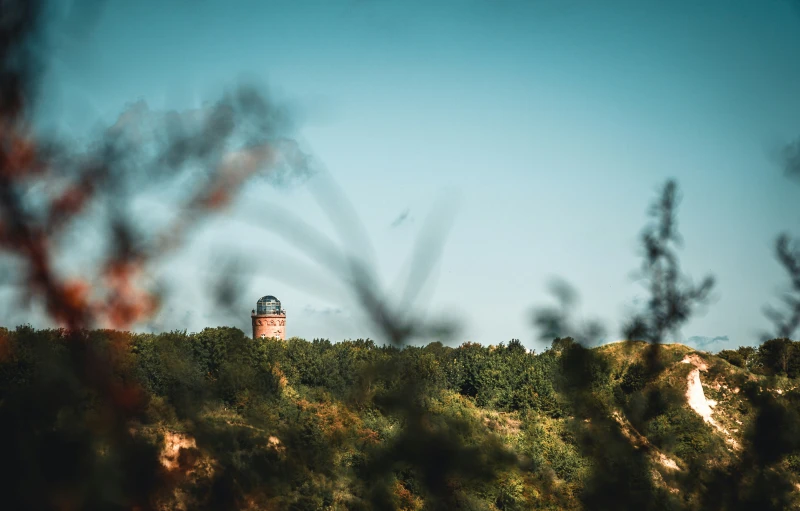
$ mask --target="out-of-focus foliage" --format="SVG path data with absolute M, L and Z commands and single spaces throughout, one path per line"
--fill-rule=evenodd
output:
M 231 202 L 247 178 L 264 174 L 278 184 L 311 172 L 310 158 L 292 137 L 293 123 L 287 111 L 251 87 L 236 87 L 207 109 L 161 115 L 136 102 L 89 147 L 40 138 L 31 125 L 46 54 L 41 1 L 5 0 L 0 23 L 0 251 L 15 263 L 14 281 L 27 305 L 36 300 L 61 329 L 0 331 L 0 498 L 7 509 L 308 509 L 785 509 L 797 506 L 800 431 L 797 345 L 789 339 L 800 323 L 800 256 L 787 235 L 777 241 L 777 255 L 793 282 L 783 312 L 769 311 L 777 337 L 756 349 L 742 349 L 715 357 L 662 343 L 709 300 L 713 282 L 709 277 L 696 286 L 680 271 L 676 223 L 677 185 L 669 181 L 651 210 L 654 222 L 642 232 L 642 276 L 650 297 L 625 328 L 626 338 L 646 340 L 593 348 L 605 331 L 598 322 L 572 323 L 577 292 L 560 282 L 552 286 L 560 307 L 537 310 L 533 321 L 553 347 L 540 354 L 528 353 L 517 339 L 497 346 L 410 346 L 410 341 L 452 331 L 452 325 L 426 324 L 391 303 L 378 285 L 358 223 L 333 181 L 322 181 L 316 196 L 350 253 L 289 215 L 274 226 L 303 252 L 346 283 L 387 345 L 367 341 L 252 340 L 233 327 L 152 335 L 121 332 L 151 318 L 160 305 L 161 289 L 146 282 L 150 266 L 184 243 L 193 227 Z M 194 182 L 166 227 L 137 225 L 131 204 L 142 189 L 173 185 Z M 76 276 L 63 273 L 55 263 L 72 249 L 65 233 L 93 212 L 101 227 L 102 252 Z M 414 252 L 403 303 L 412 303 L 432 270 L 443 238 L 440 223 L 430 223 Z M 685 400 L 702 366 L 716 410 L 703 419 Z M 236 294 L 230 280 L 216 289 L 220 305 L 231 307 Z M 92 330 L 102 324 L 120 330 Z

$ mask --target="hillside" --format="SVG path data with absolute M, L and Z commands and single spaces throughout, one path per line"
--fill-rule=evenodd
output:
M 748 367 L 739 367 L 722 358 L 678 344 L 654 346 L 641 342 L 623 342 L 588 350 L 567 339 L 557 339 L 545 353 L 530 354 L 517 341 L 488 347 L 468 343 L 453 349 L 437 343 L 399 350 L 366 340 L 335 342 L 301 339 L 254 341 L 232 328 L 147 335 L 108 331 L 69 334 L 60 330 L 36 331 L 23 326 L 0 336 L 0 455 L 7 470 L 3 490 L 11 509 L 520 509 L 784 509 L 799 505 L 800 471 L 797 380 L 769 372 L 767 348 L 757 364 L 757 352 Z M 108 394 L 91 391 L 97 378 L 108 376 Z

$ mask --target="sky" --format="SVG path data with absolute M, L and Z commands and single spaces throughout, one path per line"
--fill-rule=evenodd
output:
M 781 231 L 800 235 L 800 186 L 784 177 L 775 156 L 780 147 L 800 135 L 800 6 L 788 0 L 753 1 L 411 1 L 260 1 L 164 0 L 132 2 L 108 1 L 97 11 L 69 2 L 57 3 L 51 59 L 44 84 L 41 123 L 77 135 L 114 121 L 126 104 L 142 99 L 153 110 L 194 109 L 241 79 L 256 81 L 292 108 L 297 120 L 297 135 L 319 166 L 345 192 L 372 246 L 347 244 L 347 250 L 373 254 L 379 280 L 392 300 L 401 294 L 415 244 L 428 225 L 443 247 L 425 288 L 408 310 L 415 315 L 456 319 L 462 325 L 452 344 L 468 341 L 495 344 L 517 338 L 530 348 L 543 349 L 531 322 L 532 308 L 553 303 L 547 285 L 554 276 L 568 280 L 580 293 L 579 319 L 602 318 L 608 330 L 607 340 L 617 340 L 626 315 L 647 295 L 630 274 L 639 267 L 638 236 L 660 185 L 674 177 L 683 191 L 678 223 L 685 242 L 680 253 L 684 271 L 698 281 L 710 272 L 717 280 L 714 303 L 682 329 L 679 340 L 714 350 L 758 343 L 758 333 L 769 326 L 761 310 L 788 281 L 774 257 L 774 240 Z M 268 226 L 286 210 L 336 240 L 329 212 L 318 204 L 309 189 L 326 185 L 315 177 L 287 188 L 254 181 L 226 213 L 208 224 L 158 271 L 171 284 L 171 297 L 157 321 L 141 328 L 196 330 L 225 323 L 249 331 L 249 311 L 261 295 L 277 295 L 287 312 L 287 336 L 338 339 L 381 336 L 362 317 L 347 287 Z M 207 286 L 233 252 L 241 254 L 238 281 L 243 303 L 241 313 L 214 309 Z

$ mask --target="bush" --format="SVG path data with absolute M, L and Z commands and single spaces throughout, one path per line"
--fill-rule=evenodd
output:
M 620 387 L 624 393 L 629 394 L 643 389 L 647 382 L 647 372 L 645 366 L 642 364 L 637 362 L 629 366 L 623 375 Z
M 719 357 L 727 361 L 731 364 L 741 368 L 746 368 L 746 360 L 744 356 L 738 351 L 730 350 L 723 350 L 718 353 Z
M 656 417 L 649 422 L 646 431 L 646 436 L 658 447 L 666 452 L 671 453 L 686 461 L 694 461 L 711 453 L 713 447 L 718 446 L 719 442 L 714 436 L 709 426 L 694 412 L 684 407 L 674 407 L 667 412 Z

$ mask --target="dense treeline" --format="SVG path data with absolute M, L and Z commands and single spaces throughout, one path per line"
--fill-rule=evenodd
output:
M 236 328 L 210 328 L 198 333 L 135 334 L 107 330 L 82 332 L 83 344 L 64 331 L 23 328 L 2 332 L 0 348 L 0 456 L 18 471 L 6 480 L 6 498 L 17 508 L 50 508 L 54 497 L 87 508 L 113 508 L 108 502 L 137 503 L 142 507 L 228 509 L 252 506 L 274 509 L 553 509 L 594 507 L 605 498 L 661 509 L 701 509 L 710 485 L 729 476 L 705 468 L 733 464 L 736 456 L 714 430 L 688 407 L 680 389 L 689 367 L 678 363 L 690 348 L 663 346 L 662 360 L 673 367 L 654 379 L 644 371 L 645 343 L 588 350 L 569 338 L 558 339 L 540 354 L 529 353 L 518 340 L 492 347 L 468 342 L 454 349 L 437 342 L 400 349 L 361 339 L 332 343 L 325 339 L 253 340 Z M 115 420 L 84 376 L 70 370 L 76 357 L 102 359 L 115 384 L 108 392 L 124 396 L 135 418 L 129 436 L 121 440 L 106 422 Z M 665 471 L 660 485 L 651 476 L 654 464 L 638 441 L 677 461 L 685 475 Z M 769 463 L 791 479 L 800 468 L 794 442 Z M 790 390 L 777 410 L 785 427 L 796 427 L 797 391 Z M 752 388 L 753 399 L 735 401 L 736 416 L 747 425 L 762 394 Z M 762 367 L 772 367 L 772 341 L 750 356 Z M 708 356 L 713 376 L 736 370 L 719 358 Z M 172 465 L 164 457 L 164 444 L 171 440 L 181 444 Z M 613 436 L 619 422 L 631 432 L 644 440 Z M 749 372 L 740 370 L 730 382 L 746 389 Z M 607 493 L 621 479 L 628 489 L 625 496 Z M 121 477 L 121 464 L 138 477 Z M 602 439 L 602 445 L 587 448 L 586 441 Z
M 738 367 L 746 368 L 755 373 L 774 376 L 782 375 L 791 378 L 800 377 L 800 343 L 786 338 L 779 338 L 766 341 L 757 347 L 740 347 L 736 350 L 721 350 L 718 355 Z
M 86 343 L 75 344 L 75 333 L 20 327 L 11 332 L 3 330 L 0 364 L 0 416 L 3 462 L 20 468 L 14 481 L 7 479 L 8 497 L 18 508 L 47 507 L 53 503 L 35 500 L 59 495 L 59 488 L 69 487 L 75 501 L 87 504 L 96 484 L 122 501 L 134 498 L 131 492 L 156 493 L 166 503 L 177 494 L 156 477 L 165 470 L 154 466 L 164 436 L 175 430 L 196 439 L 197 448 L 182 449 L 183 465 L 197 467 L 197 456 L 215 460 L 216 469 L 204 475 L 197 468 L 182 497 L 196 508 L 240 508 L 244 499 L 259 498 L 270 505 L 295 509 L 372 508 L 379 502 L 394 508 L 425 499 L 434 503 L 438 485 L 484 478 L 480 497 L 467 489 L 447 488 L 449 503 L 441 502 L 437 507 L 450 508 L 453 499 L 498 502 L 501 509 L 512 509 L 524 493 L 521 481 L 510 489 L 496 479 L 493 462 L 513 468 L 517 462 L 507 448 L 485 435 L 485 427 L 467 401 L 453 401 L 455 395 L 467 396 L 477 404 L 492 410 L 538 411 L 557 418 L 565 414 L 551 383 L 557 367 L 555 354 L 529 355 L 518 340 L 492 349 L 471 343 L 454 350 L 437 343 L 399 350 L 362 339 L 337 343 L 316 339 L 310 343 L 301 339 L 254 341 L 235 328 L 215 328 L 196 333 L 133 334 L 108 330 L 81 332 Z M 106 363 L 119 387 L 110 391 L 128 394 L 140 426 L 131 449 L 103 436 L 107 431 L 93 419 L 104 415 L 101 401 L 71 368 L 85 349 Z M 548 441 L 544 432 L 534 429 L 527 450 L 539 462 L 549 455 L 558 474 L 575 484 L 582 461 L 559 440 L 551 455 L 535 447 Z M 411 387 L 427 420 L 437 421 L 436 442 L 422 449 L 406 404 L 398 405 Z M 142 464 L 136 472 L 151 474 L 147 482 L 121 481 L 98 460 L 104 448 L 121 448 L 108 460 Z M 469 459 L 458 459 L 462 441 L 468 447 Z M 431 458 L 431 449 L 443 449 L 442 459 Z M 48 434 L 54 438 L 51 443 L 39 441 Z M 335 487 L 349 481 L 337 494 Z M 443 478 L 441 482 L 417 479 Z

